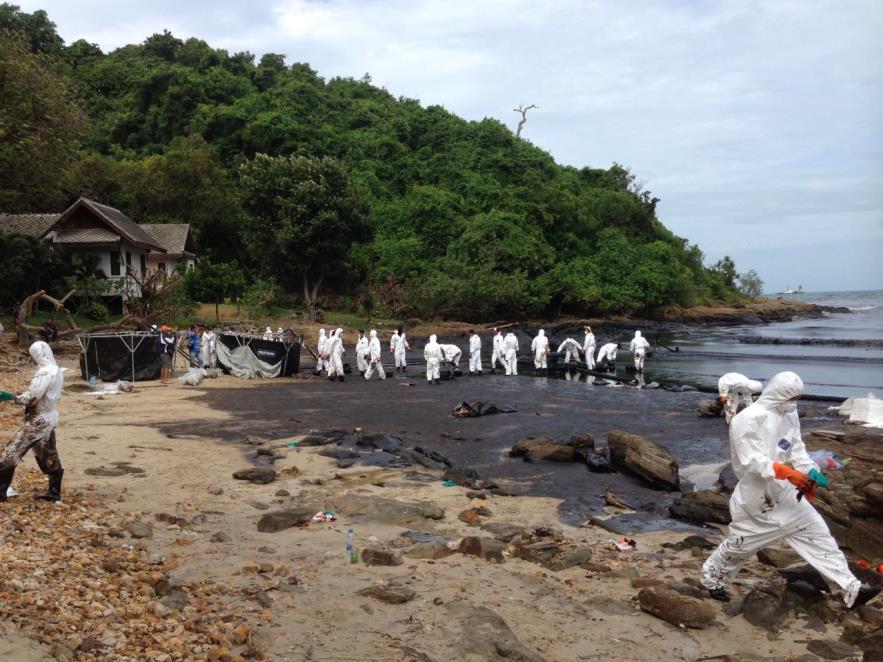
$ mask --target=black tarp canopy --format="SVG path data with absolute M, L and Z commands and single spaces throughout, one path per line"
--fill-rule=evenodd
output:
M 218 361 L 224 370 L 240 377 L 269 376 L 287 377 L 299 372 L 302 337 L 288 330 L 272 340 L 266 340 L 261 335 L 228 331 L 217 333 L 217 343 L 224 346 L 228 352 L 218 346 Z
M 83 334 L 76 336 L 81 347 L 80 366 L 82 378 L 86 380 L 93 376 L 108 383 L 121 380 L 132 381 L 146 381 L 158 379 L 160 375 L 160 357 L 156 349 L 156 342 L 159 334 L 155 332 L 128 331 Z

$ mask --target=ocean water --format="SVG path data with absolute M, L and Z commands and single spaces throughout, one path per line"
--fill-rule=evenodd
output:
M 828 313 L 820 319 L 800 319 L 781 323 L 697 329 L 663 339 L 665 344 L 680 351 L 674 354 L 661 347 L 645 369 L 648 378 L 675 379 L 714 387 L 720 374 L 735 371 L 765 381 L 778 372 L 788 369 L 797 373 L 804 379 L 807 393 L 820 396 L 849 397 L 874 392 L 883 398 L 883 290 L 851 292 L 811 292 L 785 297 L 826 306 L 848 308 L 850 312 Z

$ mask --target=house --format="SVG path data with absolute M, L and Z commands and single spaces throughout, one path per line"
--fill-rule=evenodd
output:
M 147 224 L 139 225 L 118 209 L 81 197 L 61 214 L 0 214 L 0 232 L 19 233 L 47 240 L 77 258 L 89 255 L 96 262 L 95 273 L 100 277 L 121 281 L 122 291 L 130 296 L 138 296 L 137 283 L 128 277 L 130 272 L 140 279 L 154 271 L 172 272 L 191 267 L 196 263 L 196 252 L 189 224 L 171 224 L 167 225 Z

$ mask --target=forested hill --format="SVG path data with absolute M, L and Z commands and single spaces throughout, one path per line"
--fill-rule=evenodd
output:
M 139 222 L 193 222 L 202 254 L 213 261 L 237 263 L 250 278 L 274 279 L 287 292 L 309 297 L 401 315 L 439 315 L 475 319 L 507 315 L 643 311 L 665 304 L 691 304 L 735 297 L 732 263 L 706 268 L 699 248 L 672 234 L 655 216 L 657 199 L 641 189 L 628 169 L 615 165 L 609 169 L 566 167 L 495 119 L 468 122 L 439 106 L 426 106 L 373 85 L 369 77 L 324 79 L 306 63 L 287 64 L 282 54 L 229 53 L 198 40 L 159 34 L 108 53 L 80 39 L 66 47 L 43 12 L 25 14 L 8 5 L 1 5 L 0 26 L 13 29 L 0 35 L 0 64 L 6 72 L 26 62 L 64 80 L 72 108 L 69 138 L 79 141 L 55 179 L 38 190 L 0 190 L 1 211 L 54 211 L 81 194 L 120 208 Z M 14 150 L 4 149 L 0 160 L 15 158 Z

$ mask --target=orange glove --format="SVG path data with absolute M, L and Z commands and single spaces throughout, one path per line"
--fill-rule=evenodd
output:
M 728 399 L 727 396 L 718 396 L 718 402 L 721 406 L 725 405 Z
M 812 498 L 815 494 L 813 481 L 805 474 L 796 470 L 789 466 L 778 463 L 773 463 L 773 467 L 776 478 L 780 480 L 786 480 L 793 484 L 799 491 L 806 495 L 808 499 L 812 500 Z

